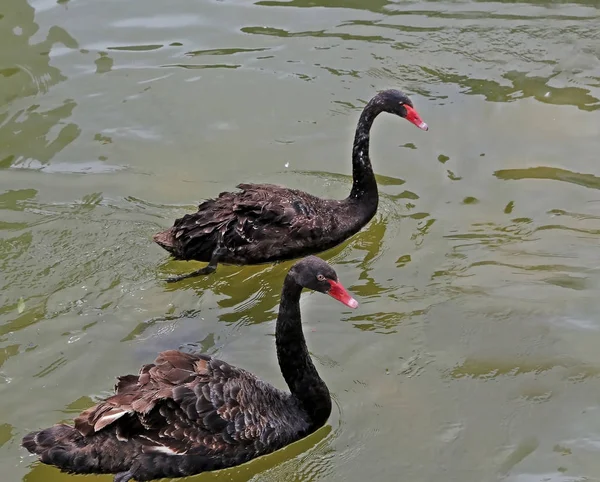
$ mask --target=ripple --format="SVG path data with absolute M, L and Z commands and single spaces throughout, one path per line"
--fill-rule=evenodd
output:
M 66 364 L 68 360 L 64 357 L 61 356 L 46 367 L 36 374 L 35 373 L 34 377 L 39 378 L 45 377 L 54 371 L 58 369 Z
M 366 314 L 348 317 L 348 321 L 353 322 L 355 327 L 363 331 L 371 331 L 382 334 L 389 334 L 397 332 L 399 325 L 414 318 L 417 318 L 427 313 L 426 309 L 404 313 L 396 312 L 391 313 L 377 312 L 379 313 Z
M 194 51 L 186 52 L 186 55 L 191 56 L 202 56 L 206 55 L 211 56 L 223 56 L 241 54 L 241 53 L 260 52 L 272 50 L 269 48 L 225 48 L 223 49 L 216 49 L 198 50 Z
M 600 480 L 596 477 L 584 476 L 568 475 L 558 471 L 556 472 L 534 473 L 521 473 L 508 476 L 504 479 L 508 482 L 538 482 L 542 481 L 547 482 L 591 482 Z
M 600 177 L 592 174 L 584 174 L 560 168 L 542 166 L 529 168 L 515 169 L 496 170 L 493 175 L 502 180 L 517 180 L 532 179 L 555 180 L 574 184 L 593 189 L 600 189 Z
M 124 51 L 129 51 L 136 52 L 157 50 L 165 46 L 162 44 L 149 44 L 147 45 L 136 45 L 120 46 L 106 47 L 107 50 Z
M 337 38 L 343 40 L 351 40 L 371 42 L 390 42 L 392 39 L 379 36 L 367 36 L 355 35 L 344 33 L 336 33 L 326 32 L 325 30 L 315 31 L 287 32 L 287 30 L 271 27 L 253 26 L 251 27 L 243 27 L 241 31 L 248 34 L 271 36 L 285 38 L 304 37 L 327 38 Z
M 40 105 L 34 104 L 26 109 L 22 109 L 4 118 L 4 122 L 0 123 L 0 137 L 10 138 L 11 142 L 0 145 L 0 169 L 13 168 L 31 163 L 47 165 L 51 159 L 77 139 L 81 133 L 81 129 L 77 124 L 66 121 L 72 114 L 77 104 L 73 99 L 66 99 L 59 106 L 43 111 L 39 110 Z
M 536 231 L 535 227 L 531 226 L 530 220 L 521 220 L 515 219 L 513 223 L 502 225 L 494 223 L 474 223 L 469 233 L 455 233 L 444 235 L 444 238 L 451 240 L 460 241 L 460 243 L 455 244 L 454 247 L 456 249 L 473 245 L 483 245 L 491 247 L 499 247 L 508 243 L 536 241 L 532 236 Z
M 13 169 L 36 170 L 47 173 L 87 174 L 99 174 L 112 173 L 124 170 L 125 166 L 112 165 L 102 161 L 93 161 L 77 163 L 55 162 L 45 165 L 36 160 L 29 160 L 10 167 Z
M 130 18 L 118 20 L 111 23 L 112 26 L 119 28 L 138 28 L 153 29 L 176 28 L 180 28 L 192 26 L 205 25 L 206 23 L 200 16 L 192 15 L 161 15 L 159 16 Z
M 538 438 L 534 437 L 527 437 L 519 442 L 519 443 L 506 458 L 499 469 L 500 473 L 506 474 L 517 465 L 532 454 L 539 448 L 540 442 Z
M 236 69 L 241 67 L 241 65 L 235 64 L 167 64 L 160 67 L 170 68 L 177 67 L 175 68 L 194 69 Z
M 332 8 L 357 9 L 381 13 L 386 13 L 385 7 L 392 6 L 391 2 L 387 0 L 371 0 L 367 3 L 358 3 L 351 0 L 319 0 L 318 3 L 313 0 L 261 0 L 254 3 L 258 6 L 273 7 L 315 8 Z
M 451 378 L 459 379 L 467 377 L 482 379 L 495 379 L 503 376 L 514 377 L 522 374 L 531 373 L 538 375 L 556 369 L 560 369 L 566 379 L 570 379 L 574 381 L 579 381 L 588 378 L 596 378 L 600 376 L 600 366 L 588 365 L 574 359 L 540 359 L 536 360 L 528 357 L 521 357 L 520 360 L 473 358 L 468 358 L 463 362 L 451 370 L 449 374 Z

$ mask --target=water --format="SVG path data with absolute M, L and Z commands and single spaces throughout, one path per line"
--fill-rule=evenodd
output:
M 350 142 L 361 107 L 379 88 L 405 89 L 431 130 L 427 134 L 396 118 L 382 116 L 375 122 L 371 154 L 382 192 L 380 211 L 362 233 L 324 255 L 362 305 L 354 312 L 322 295 L 305 293 L 302 306 L 309 348 L 336 401 L 328 426 L 294 446 L 241 467 L 192 479 L 200 481 L 486 481 L 502 479 L 514 482 L 600 480 L 600 299 L 600 166 L 600 9 L 597 1 L 454 1 L 316 0 L 209 1 L 105 0 L 2 0 L 0 11 L 0 463 L 5 481 L 66 482 L 78 479 L 35 462 L 18 444 L 26 432 L 68 419 L 111 391 L 116 375 L 133 373 L 162 349 L 202 350 L 249 369 L 283 389 L 275 357 L 273 334 L 280 285 L 291 263 L 253 267 L 219 267 L 217 275 L 166 285 L 163 277 L 196 269 L 201 265 L 172 261 L 150 238 L 203 199 L 246 181 L 279 183 L 329 197 L 343 197 L 350 191 Z M 110 482 L 108 475 L 85 479 Z

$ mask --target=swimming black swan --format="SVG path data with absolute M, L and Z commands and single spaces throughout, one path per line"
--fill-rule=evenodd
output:
M 82 413 L 75 419 L 74 427 L 62 424 L 26 435 L 21 443 L 27 450 L 40 456 L 41 461 L 72 473 L 113 473 L 115 482 L 140 481 L 187 476 L 237 465 L 281 448 L 313 432 L 326 423 L 331 411 L 331 402 L 328 389 L 312 363 L 303 335 L 299 302 L 302 289 L 307 288 L 327 294 L 354 309 L 359 305 L 338 281 L 335 271 L 321 259 L 311 256 L 298 262 L 290 269 L 284 282 L 276 325 L 276 348 L 281 371 L 291 393 L 284 392 L 256 378 L 253 374 L 206 355 L 192 355 L 173 350 L 160 353 L 154 363 L 143 366 L 137 376 L 129 375 L 119 377 L 115 389 L 116 394 Z
M 200 204 L 196 213 L 186 215 L 176 220 L 171 228 L 153 236 L 154 241 L 178 259 L 203 261 L 210 263 L 200 270 L 184 275 L 172 277 L 166 280 L 172 282 L 195 276 L 214 272 L 219 262 L 239 265 L 256 264 L 297 258 L 329 249 L 339 244 L 359 231 L 376 214 L 378 203 L 378 190 L 369 155 L 370 130 L 374 120 L 381 112 L 387 112 L 404 118 L 424 130 L 428 129 L 405 94 L 396 90 L 385 90 L 373 97 L 363 110 L 356 129 L 352 153 L 353 183 L 349 197 L 343 200 L 322 199 L 302 191 L 266 184 L 238 184 L 239 193 L 225 192 Z

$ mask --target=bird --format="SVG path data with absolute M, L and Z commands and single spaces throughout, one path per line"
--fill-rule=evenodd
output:
M 283 284 L 275 333 L 276 352 L 282 375 L 289 388 L 289 392 L 278 389 L 245 370 L 204 354 L 192 354 L 171 350 L 159 353 L 154 363 L 143 365 L 138 374 L 118 377 L 114 394 L 76 416 L 73 425 L 61 424 L 27 434 L 22 441 L 22 446 L 45 463 L 74 474 L 114 474 L 114 482 L 147 481 L 162 478 L 177 478 L 238 465 L 281 448 L 312 433 L 327 422 L 332 406 L 329 390 L 317 371 L 310 357 L 301 325 L 300 298 L 303 288 L 327 294 L 350 308 L 356 308 L 358 303 L 341 284 L 334 269 L 319 257 L 309 256 L 295 263 L 288 272 Z
M 353 184 L 349 196 L 342 200 L 320 198 L 306 192 L 276 185 L 243 183 L 236 186 L 239 191 L 222 193 L 199 204 L 197 211 L 176 219 L 172 227 L 153 236 L 153 240 L 176 259 L 208 262 L 206 266 L 193 272 L 167 278 L 167 282 L 175 282 L 191 277 L 213 273 L 219 264 L 252 265 L 294 259 L 322 252 L 338 245 L 362 229 L 376 213 L 378 205 L 378 190 L 369 155 L 370 130 L 374 120 L 380 113 L 387 112 L 404 118 L 421 129 L 428 130 L 428 125 L 421 119 L 409 97 L 401 91 L 390 89 L 378 93 L 366 104 L 359 118 L 355 134 L 352 153 Z

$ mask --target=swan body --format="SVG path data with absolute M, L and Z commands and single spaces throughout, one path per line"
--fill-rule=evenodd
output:
M 360 230 L 360 223 L 348 222 L 351 213 L 356 213 L 354 203 L 344 203 L 340 201 L 322 199 L 300 191 L 269 184 L 238 184 L 239 193 L 223 192 L 217 198 L 203 202 L 196 213 L 186 215 L 175 222 L 175 227 L 166 232 L 156 235 L 154 239 L 177 258 L 187 260 L 210 261 L 213 250 L 220 242 L 227 248 L 220 257 L 219 262 L 234 264 L 255 264 L 301 257 L 314 251 L 315 244 L 325 249 L 339 244 L 339 239 Z M 375 211 L 371 208 L 362 213 L 362 219 L 370 219 Z

